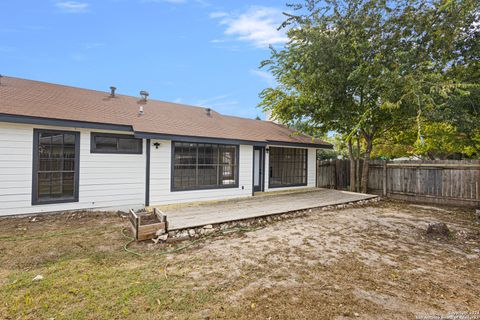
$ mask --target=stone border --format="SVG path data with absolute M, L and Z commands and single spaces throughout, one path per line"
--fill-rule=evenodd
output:
M 313 208 L 274 214 L 266 216 L 231 221 L 213 225 L 211 224 L 199 227 L 182 229 L 169 232 L 165 234 L 159 235 L 159 237 L 153 240 L 155 243 L 174 242 L 192 239 L 196 239 L 217 232 L 219 232 L 234 228 L 252 228 L 256 226 L 262 226 L 272 222 L 306 216 L 315 209 L 326 211 L 356 207 L 379 202 L 381 199 L 380 197 L 370 198 L 371 199 L 352 201 L 347 203 Z

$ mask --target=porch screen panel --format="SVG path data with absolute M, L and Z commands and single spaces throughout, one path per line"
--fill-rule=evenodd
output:
M 228 145 L 198 143 L 174 142 L 172 150 L 173 154 L 172 190 L 177 191 L 185 190 L 208 189 L 234 187 L 238 186 L 238 166 L 237 162 L 238 152 L 238 146 Z
M 269 182 L 269 186 L 273 188 L 278 187 L 299 186 L 303 186 L 307 185 L 307 149 L 295 148 L 290 148 L 270 147 L 269 150 L 270 177 Z

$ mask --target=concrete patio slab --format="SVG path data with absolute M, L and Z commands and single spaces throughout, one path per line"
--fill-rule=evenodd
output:
M 373 195 L 328 189 L 309 189 L 304 191 L 287 193 L 269 194 L 267 193 L 248 198 L 217 202 L 179 206 L 158 206 L 159 209 L 166 213 L 169 225 L 168 229 L 172 231 L 176 230 L 199 227 L 211 224 L 216 224 L 285 213 L 296 211 L 342 204 L 366 200 L 378 197 L 379 196 Z

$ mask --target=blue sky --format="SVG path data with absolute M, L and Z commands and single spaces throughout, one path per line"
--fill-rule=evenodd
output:
M 138 96 L 140 90 L 150 91 L 150 98 L 188 104 L 207 106 L 221 113 L 246 117 L 264 116 L 258 107 L 258 92 L 274 83 L 272 77 L 263 70 L 257 69 L 261 60 L 269 57 L 268 45 L 282 46 L 286 36 L 275 29 L 284 19 L 282 13 L 286 8 L 283 1 L 263 0 L 252 1 L 218 0 L 80 0 L 76 1 L 38 0 L 24 1 L 0 1 L 0 74 L 106 91 L 113 84 L 120 93 Z

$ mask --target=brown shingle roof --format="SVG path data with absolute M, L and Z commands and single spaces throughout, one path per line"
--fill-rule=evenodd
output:
M 277 142 L 315 144 L 319 146 L 329 147 L 329 143 L 319 140 L 313 140 L 309 136 L 297 134 L 288 127 L 270 122 L 223 115 L 213 111 L 209 117 L 204 108 L 172 103 L 149 99 L 144 106 L 144 115 L 139 115 L 140 98 L 117 94 L 113 99 L 109 93 L 10 77 L 2 77 L 0 88 L 0 114 L 38 117 L 62 120 L 67 120 L 131 126 L 135 132 L 172 135 L 242 140 L 260 142 Z

